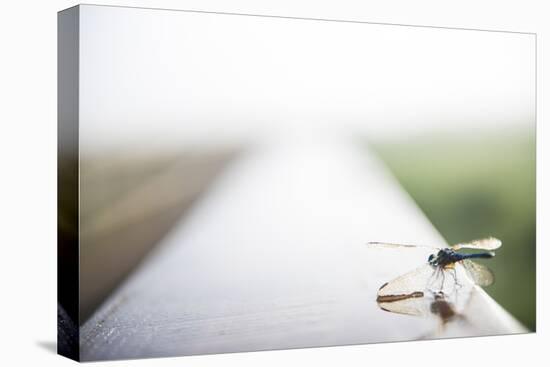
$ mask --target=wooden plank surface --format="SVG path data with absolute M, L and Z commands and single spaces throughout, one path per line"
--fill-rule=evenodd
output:
M 420 317 L 383 311 L 376 302 L 377 289 L 384 283 L 425 263 L 427 255 L 415 252 L 371 251 L 364 243 L 371 240 L 445 245 L 441 237 L 410 198 L 389 175 L 377 159 L 345 140 L 299 138 L 255 146 L 231 164 L 210 191 L 168 235 L 146 260 L 97 311 L 82 328 L 81 353 L 82 360 L 94 360 L 183 355 L 412 340 L 435 337 L 499 334 L 525 332 L 523 327 L 479 288 L 470 286 L 467 299 L 460 303 L 460 321 L 444 326 L 438 317 Z

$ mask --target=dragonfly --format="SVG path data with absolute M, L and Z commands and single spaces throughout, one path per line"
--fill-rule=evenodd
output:
M 454 279 L 455 286 L 459 287 L 456 271 L 456 264 L 461 264 L 466 272 L 467 276 L 476 284 L 482 286 L 491 285 L 495 279 L 492 271 L 484 265 L 472 261 L 472 259 L 488 259 L 495 256 L 494 250 L 498 249 L 503 244 L 499 239 L 491 237 L 456 244 L 449 247 L 438 247 L 419 245 L 379 242 L 367 242 L 368 247 L 389 248 L 418 249 L 426 248 L 434 251 L 429 256 L 426 264 L 415 270 L 403 275 L 380 287 L 377 300 L 386 302 L 397 301 L 409 298 L 422 297 L 423 293 L 419 289 L 418 279 L 428 279 L 428 289 L 433 291 L 438 288 L 429 285 L 440 283 L 439 292 L 443 291 L 446 274 L 450 274 Z M 483 250 L 483 252 L 473 253 L 459 253 L 463 249 Z

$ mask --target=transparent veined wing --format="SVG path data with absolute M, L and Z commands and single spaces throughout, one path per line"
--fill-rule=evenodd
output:
M 421 245 L 403 244 L 397 243 L 379 242 L 373 241 L 375 242 L 367 242 L 367 246 L 371 247 L 380 248 L 425 248 L 434 250 L 438 250 L 442 248 L 431 246 Z
M 434 270 L 428 263 L 412 271 L 406 273 L 382 285 L 378 291 L 377 296 L 377 302 L 390 302 L 397 301 L 408 298 L 422 297 L 430 278 L 434 274 Z
M 450 247 L 454 250 L 458 250 L 464 248 L 476 249 L 485 250 L 495 250 L 501 247 L 502 243 L 499 239 L 491 237 L 487 238 L 481 239 L 465 243 L 459 243 Z
M 429 315 L 429 302 L 423 298 L 415 297 L 409 297 L 398 301 L 384 302 L 378 302 L 378 306 L 383 310 L 389 312 L 408 315 L 415 316 L 425 316 Z
M 469 277 L 473 280 L 475 284 L 482 286 L 486 286 L 491 285 L 494 281 L 494 277 L 493 273 L 490 269 L 483 265 L 472 261 L 467 259 L 460 261 L 466 270 Z

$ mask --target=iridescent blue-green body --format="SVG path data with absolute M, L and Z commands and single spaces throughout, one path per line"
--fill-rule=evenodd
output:
M 439 266 L 444 268 L 451 267 L 457 262 L 467 259 L 482 258 L 491 258 L 495 255 L 493 252 L 487 252 L 468 254 L 462 254 L 457 252 L 450 248 L 444 248 L 439 250 L 437 254 L 433 254 L 429 256 L 428 260 L 429 264 L 435 267 Z

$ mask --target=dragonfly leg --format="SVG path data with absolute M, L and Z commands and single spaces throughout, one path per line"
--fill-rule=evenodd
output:
M 436 292 L 435 291 L 439 277 L 440 268 L 438 267 L 436 267 L 429 278 L 427 284 L 427 289 L 432 292 Z
M 440 274 L 441 272 L 442 278 L 441 285 L 439 291 L 441 293 L 443 293 L 443 291 L 445 283 L 445 272 L 442 268 L 438 268 L 440 269 Z
M 426 285 L 426 288 L 431 291 L 432 289 L 433 283 L 435 282 L 437 271 L 437 269 L 435 269 L 432 273 L 428 279 L 428 281 Z
M 460 282 L 459 284 L 456 271 L 456 267 L 453 267 L 452 271 L 451 275 L 452 274 L 454 281 L 455 287 L 458 288 L 462 288 L 463 285 Z

